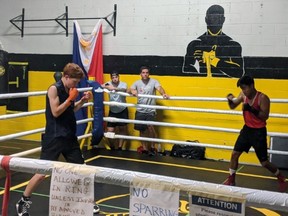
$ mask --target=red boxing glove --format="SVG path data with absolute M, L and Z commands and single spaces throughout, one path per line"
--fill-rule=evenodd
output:
M 88 91 L 83 93 L 85 94 L 84 95 L 85 99 L 90 100 L 92 99 L 92 92 Z
M 85 92 L 84 91 L 83 98 L 82 96 L 81 101 L 86 102 L 88 102 L 91 98 L 92 100 L 92 93 L 89 91 Z
M 75 101 L 75 100 L 77 97 L 79 93 L 77 89 L 78 88 L 70 88 L 69 93 L 69 98 L 68 96 L 67 101 L 71 103 L 71 102 Z

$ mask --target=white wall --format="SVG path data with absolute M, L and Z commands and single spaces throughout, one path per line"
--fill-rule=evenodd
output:
M 63 29 L 54 22 L 25 22 L 25 35 L 21 39 L 20 32 L 8 21 L 20 14 L 25 7 L 25 19 L 32 19 L 55 18 L 65 12 L 65 6 L 68 6 L 69 17 L 90 17 L 105 16 L 112 12 L 117 3 L 117 22 L 116 37 L 111 33 L 104 34 L 104 55 L 147 55 L 170 56 L 181 56 L 185 55 L 187 44 L 206 31 L 205 16 L 207 8 L 214 4 L 219 4 L 224 7 L 226 20 L 222 31 L 241 44 L 243 49 L 243 56 L 288 56 L 288 0 L 282 0 L 166 0 L 87 0 L 83 1 L 75 0 L 51 0 L 47 1 L 41 0 L 0 0 L 0 39 L 6 51 L 13 53 L 60 54 L 72 54 L 72 21 L 70 21 L 69 29 L 70 35 L 66 37 Z M 79 21 L 83 32 L 91 32 L 97 20 Z M 105 23 L 104 32 L 112 31 Z

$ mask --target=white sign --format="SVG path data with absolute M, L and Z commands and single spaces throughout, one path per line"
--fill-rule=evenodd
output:
M 50 189 L 49 210 L 49 216 L 93 216 L 94 198 L 94 172 L 90 169 L 82 165 L 76 166 L 72 166 L 68 164 L 60 167 L 55 166 L 52 172 Z
M 245 216 L 245 198 L 240 196 L 232 196 L 234 195 L 228 196 L 216 194 L 212 194 L 199 192 L 191 192 L 189 198 L 189 208 L 190 216 Z
M 166 215 L 173 216 L 178 216 L 179 200 L 179 190 L 166 185 L 161 185 L 154 182 L 149 183 L 145 183 L 135 180 L 134 179 L 130 187 L 130 202 L 129 215 L 134 216 L 162 216 Z

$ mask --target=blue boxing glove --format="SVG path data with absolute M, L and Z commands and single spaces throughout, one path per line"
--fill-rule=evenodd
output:
M 260 111 L 261 110 L 258 110 L 251 106 L 247 103 L 244 103 L 243 106 L 243 111 L 247 111 L 252 113 L 256 116 L 258 116 Z

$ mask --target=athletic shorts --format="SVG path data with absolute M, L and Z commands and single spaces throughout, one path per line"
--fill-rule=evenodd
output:
M 148 121 L 155 121 L 156 117 L 156 113 L 155 112 L 149 113 L 145 113 L 137 112 L 136 110 L 135 119 L 135 120 Z M 143 124 L 134 124 L 134 129 L 140 131 L 144 131 L 148 128 L 147 125 Z
M 46 160 L 57 161 L 61 153 L 63 155 L 67 162 L 72 163 L 80 164 L 84 164 L 84 159 L 78 142 L 77 137 L 70 139 L 69 139 L 62 137 L 59 137 L 55 138 L 50 141 L 42 140 L 42 148 L 41 152 L 40 159 Z
M 119 118 L 124 119 L 129 119 L 128 114 L 128 108 L 126 107 L 122 112 L 118 113 L 114 113 L 110 111 L 109 112 L 108 116 L 111 117 Z M 113 127 L 122 126 L 126 126 L 127 124 L 128 123 L 116 122 L 107 122 L 107 127 Z
M 266 127 L 260 128 L 251 128 L 245 125 L 244 126 L 240 132 L 240 134 L 238 137 L 234 147 L 234 151 L 241 152 L 245 151 L 247 154 L 252 145 L 260 162 L 266 161 L 268 160 L 267 143 L 267 131 Z

